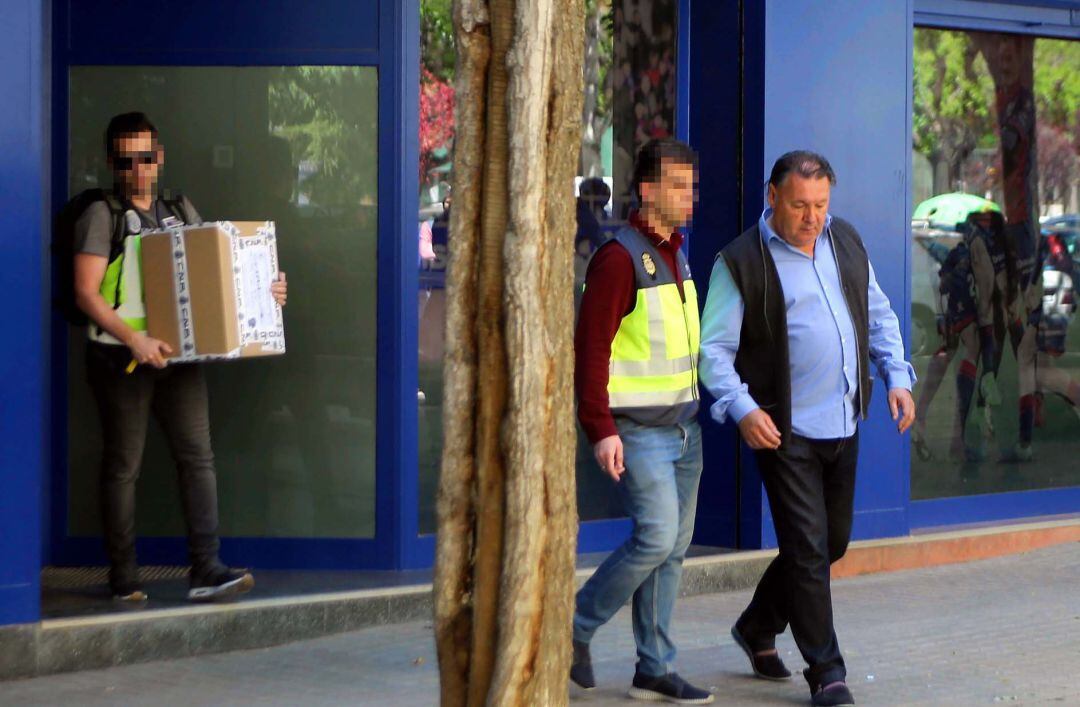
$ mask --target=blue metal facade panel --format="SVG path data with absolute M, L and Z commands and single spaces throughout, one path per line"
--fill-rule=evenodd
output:
M 295 52 L 378 52 L 380 48 L 381 19 L 394 14 L 395 6 L 411 3 L 381 3 L 390 11 L 380 18 L 380 0 L 303 0 L 256 0 L 111 0 L 107 2 L 70 1 L 67 22 L 63 28 L 66 49 L 82 63 L 95 56 L 107 57 L 113 63 L 117 54 L 143 55 L 168 53 L 180 55 L 208 52 L 217 55 L 234 55 L 238 63 L 246 63 L 249 52 L 270 52 L 284 54 Z
M 45 315 L 49 300 L 45 293 L 45 248 L 42 233 L 44 211 L 42 201 L 45 172 L 45 68 L 43 3 L 39 0 L 11 0 L 0 4 L 0 24 L 8 33 L 0 48 L 0 93 L 5 99 L 5 108 L 0 114 L 0 209 L 0 240 L 4 245 L 4 266 L 0 270 L 0 288 L 17 299 L 4 308 L 3 337 L 0 351 L 0 459 L 4 468 L 0 469 L 0 625 L 37 621 L 39 611 L 41 488 L 47 463 L 45 402 L 50 398 L 46 372 L 49 360 L 45 340 Z
M 304 3 L 235 0 L 225 8 L 209 0 L 192 3 L 69 0 L 55 4 L 52 89 L 56 98 L 52 117 L 54 148 L 51 214 L 63 204 L 66 186 L 68 66 L 76 65 L 343 65 L 376 66 L 379 71 L 379 183 L 377 397 L 376 490 L 376 537 L 371 539 L 324 539 L 223 537 L 222 556 L 252 566 L 270 568 L 402 568 L 431 564 L 416 534 L 416 483 L 404 470 L 416 468 L 416 411 L 407 392 L 416 389 L 415 241 L 402 236 L 416 227 L 417 175 L 408 165 L 417 164 L 418 108 L 419 0 L 370 0 L 348 3 L 332 0 Z M 50 437 L 55 443 L 51 483 L 47 555 L 54 564 L 103 563 L 104 555 L 99 539 L 67 536 L 66 395 L 53 396 Z M 184 564 L 187 555 L 181 538 L 141 538 L 137 546 L 143 562 Z M 139 36 L 129 30 L 144 26 L 146 17 L 173 17 L 162 37 L 130 43 L 92 44 L 81 37 Z M 66 351 L 67 326 L 54 320 L 50 350 Z M 64 366 L 53 366 L 53 390 L 66 391 L 68 383 Z
M 889 296 L 906 332 L 908 315 L 909 193 L 910 130 L 909 119 L 911 12 L 909 0 L 888 0 L 872 3 L 849 0 L 810 4 L 796 0 L 769 0 L 766 6 L 763 170 L 768 170 L 779 155 L 793 149 L 810 149 L 826 155 L 839 175 L 832 195 L 831 212 L 852 222 L 860 230 L 884 292 Z M 854 537 L 863 538 L 907 533 L 909 439 L 898 435 L 887 411 L 884 384 L 876 382 L 871 418 L 860 425 L 860 456 Z M 763 530 L 771 537 L 771 522 Z

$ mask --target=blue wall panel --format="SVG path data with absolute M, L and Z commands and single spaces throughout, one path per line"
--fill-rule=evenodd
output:
M 740 47 L 739 4 L 738 0 L 683 0 L 679 6 L 679 91 L 678 136 L 691 144 L 699 153 L 699 197 L 688 242 L 689 261 L 703 306 L 711 271 L 717 252 L 739 233 L 741 197 L 739 187 Z M 694 544 L 734 548 L 737 544 L 737 436 L 733 425 L 720 426 L 711 419 L 707 408 L 714 401 L 704 392 L 699 418 L 703 433 L 704 466 L 700 489 Z
M 0 47 L 0 95 L 4 96 L 5 108 L 0 114 L 0 211 L 5 215 L 0 225 L 4 264 L 0 271 L 0 291 L 17 295 L 17 305 L 3 308 L 0 354 L 0 499 L 0 624 L 37 621 L 39 614 L 40 527 L 42 474 L 46 466 L 45 423 L 45 401 L 49 398 L 46 374 L 48 358 L 45 346 L 45 310 L 44 247 L 42 235 L 44 164 L 44 28 L 42 0 L 8 0 L 0 5 L 0 24 L 8 35 Z
M 765 38 L 764 146 L 763 169 L 767 171 L 778 156 L 789 150 L 803 148 L 818 151 L 830 160 L 839 178 L 832 194 L 831 212 L 852 222 L 861 232 L 881 285 L 907 331 L 909 272 L 909 202 L 908 172 L 911 138 L 909 118 L 911 9 L 910 0 L 837 0 L 827 3 L 807 3 L 802 0 L 769 0 L 766 5 Z M 887 412 L 885 385 L 876 383 L 870 420 L 861 424 L 861 443 L 854 537 L 861 538 L 907 534 L 909 445 L 907 437 L 899 437 Z M 766 541 L 771 540 L 771 523 L 766 524 Z
M 336 52 L 379 50 L 379 0 L 260 0 L 256 3 L 227 0 L 112 0 L 105 2 L 70 0 L 68 4 L 66 49 L 82 61 L 97 55 L 160 53 L 166 52 L 230 54 L 254 51 L 293 52 L 314 50 Z

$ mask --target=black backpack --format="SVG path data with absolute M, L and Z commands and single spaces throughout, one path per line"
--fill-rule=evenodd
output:
M 103 201 L 109 209 L 112 224 L 110 245 L 109 262 L 114 261 L 123 251 L 126 233 L 125 216 L 128 207 L 112 192 L 99 188 L 93 188 L 81 192 L 68 201 L 58 215 L 54 223 L 52 246 L 54 293 L 53 305 L 69 323 L 78 326 L 87 325 L 87 316 L 76 304 L 74 282 L 75 224 L 92 204 Z M 191 223 L 182 195 L 174 199 L 164 198 L 158 200 L 169 212 L 185 223 Z M 113 302 L 114 307 L 119 307 L 119 302 Z
M 124 229 L 124 206 L 116 196 L 105 190 L 96 188 L 83 191 L 68 201 L 55 219 L 52 244 L 54 294 L 53 305 L 69 323 L 78 326 L 87 324 L 87 316 L 76 304 L 74 281 L 75 225 L 78 220 L 91 205 L 104 201 L 109 210 L 112 221 L 109 262 L 113 261 L 120 253 L 123 247 Z

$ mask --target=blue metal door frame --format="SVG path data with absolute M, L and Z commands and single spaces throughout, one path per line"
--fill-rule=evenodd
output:
M 54 4 L 53 28 L 52 213 L 64 203 L 67 186 L 68 69 L 80 65 L 271 66 L 292 65 L 343 65 L 376 67 L 379 73 L 379 112 L 377 353 L 376 532 L 372 539 L 222 538 L 222 554 L 258 567 L 321 568 L 403 568 L 423 565 L 422 544 L 417 536 L 417 482 L 415 475 L 417 453 L 416 386 L 416 295 L 415 240 L 404 236 L 415 231 L 417 209 L 419 0 L 316 0 L 277 7 L 272 13 L 259 0 L 238 0 L 225 7 L 212 0 L 195 0 L 180 6 L 167 0 L 131 0 L 109 1 L 66 0 Z M 52 366 L 52 386 L 50 540 L 45 561 L 57 564 L 81 564 L 104 561 L 100 539 L 67 536 L 66 395 L 69 383 L 63 366 Z M 185 541 L 181 538 L 144 538 L 139 541 L 140 558 L 147 563 L 185 563 Z M 53 318 L 51 352 L 67 351 L 67 327 Z M 148 19 L 169 30 L 147 39 L 144 23 Z
M 0 353 L 0 459 L 3 467 L 0 471 L 0 625 L 36 622 L 40 612 L 40 592 L 42 492 L 48 455 L 47 432 L 48 368 L 46 318 L 48 310 L 45 239 L 46 227 L 45 213 L 47 128 L 46 9 L 42 0 L 14 0 L 0 4 L 0 23 L 7 35 L 0 49 L 0 91 L 6 102 L 0 117 L 0 207 L 0 239 L 4 244 L 4 267 L 0 269 L 0 287 L 13 298 L 4 310 L 3 341 Z
M 914 26 L 947 29 L 1005 32 L 1046 37 L 1080 40 L 1080 4 L 1073 0 L 1006 0 L 979 2 L 968 0 L 913 0 L 913 18 L 909 42 L 909 57 L 912 52 Z M 910 501 L 909 520 L 912 529 L 935 527 L 967 523 L 997 521 L 1044 515 L 1080 512 L 1080 487 L 1059 488 Z M 909 116 L 913 109 L 909 100 Z

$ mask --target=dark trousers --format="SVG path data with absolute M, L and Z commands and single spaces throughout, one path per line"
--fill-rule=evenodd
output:
M 848 439 L 814 440 L 792 434 L 790 443 L 778 450 L 761 450 L 756 452 L 757 463 L 767 492 L 779 546 L 779 555 L 770 565 L 759 582 L 750 604 L 738 621 L 738 627 L 756 652 L 775 646 L 775 638 L 790 624 L 796 644 L 809 667 L 804 674 L 812 689 L 824 684 L 845 679 L 846 670 L 834 629 L 830 585 L 830 565 L 844 555 L 850 538 L 858 447 L 858 433 Z
M 161 370 L 142 365 L 129 374 L 124 370 L 130 360 L 128 348 L 90 343 L 87 352 L 87 374 L 98 408 L 102 426 L 104 448 L 101 466 L 101 504 L 106 546 L 111 564 L 110 580 L 115 584 L 134 581 L 136 569 L 135 544 L 135 485 L 139 475 L 150 416 L 154 416 L 164 431 L 176 464 L 185 520 L 187 525 L 189 557 L 195 572 L 205 571 L 218 565 L 218 507 L 214 459 L 210 442 L 207 389 L 202 367 L 196 364 L 173 365 Z

